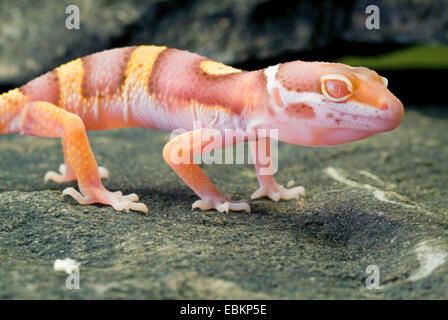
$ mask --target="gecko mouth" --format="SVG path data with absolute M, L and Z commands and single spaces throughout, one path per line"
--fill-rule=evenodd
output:
M 390 119 L 386 119 L 366 117 L 360 117 L 358 116 L 356 120 L 343 120 L 340 127 L 348 129 L 353 129 L 362 131 L 379 132 L 385 132 L 393 130 L 399 125 L 399 122 Z
M 329 127 L 337 129 L 350 129 L 362 131 L 367 131 L 375 133 L 378 132 L 385 132 L 393 130 L 400 124 L 400 119 L 398 120 L 390 117 L 387 111 L 383 112 L 379 111 L 376 115 L 365 115 L 358 113 L 352 113 L 342 112 L 334 109 L 326 108 L 324 115 L 325 120 L 323 122 Z

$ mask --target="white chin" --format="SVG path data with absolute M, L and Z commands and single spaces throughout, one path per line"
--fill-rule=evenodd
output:
M 334 128 L 311 127 L 306 130 L 298 130 L 292 134 L 292 132 L 283 135 L 281 130 L 278 139 L 284 142 L 307 146 L 330 146 L 342 144 L 366 138 L 376 133 L 375 131 L 362 130 L 356 129 Z
M 359 140 L 367 138 L 376 133 L 377 132 L 364 130 L 354 129 L 324 129 L 328 132 L 326 134 L 316 141 L 317 142 L 315 145 L 325 146 L 329 146 L 342 144 Z

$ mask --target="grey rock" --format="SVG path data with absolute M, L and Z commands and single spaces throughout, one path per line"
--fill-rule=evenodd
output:
M 295 2 L 288 1 L 258 0 L 241 1 L 233 0 L 208 1 L 204 0 L 178 1 L 159 0 L 149 1 L 90 0 L 62 1 L 39 1 L 26 0 L 12 3 L 7 1 L 0 1 L 0 84 L 6 86 L 17 86 L 40 74 L 72 59 L 113 47 L 141 44 L 155 44 L 189 50 L 229 64 L 237 64 L 253 60 L 260 60 L 274 58 L 280 55 L 318 48 L 323 48 L 330 43 L 341 40 L 353 42 L 379 43 L 384 42 L 408 44 L 427 42 L 448 43 L 448 8 L 445 1 L 408 1 L 400 0 L 375 2 L 380 9 L 380 30 L 367 30 L 365 26 L 365 8 L 371 3 L 366 0 L 348 1 L 317 1 L 307 0 Z M 65 29 L 66 14 L 65 9 L 71 3 L 80 7 L 81 27 L 78 31 Z
M 163 161 L 162 150 L 169 134 L 141 129 L 129 129 L 88 133 L 98 162 L 111 170 L 111 178 L 103 182 L 108 189 L 137 193 L 150 209 L 149 214 L 115 212 L 112 208 L 101 205 L 81 206 L 70 198 L 62 198 L 62 189 L 76 184 L 42 183 L 46 170 L 54 170 L 63 161 L 59 140 L 13 135 L 0 137 L 0 298 L 37 299 L 118 299 L 329 299 L 447 299 L 448 273 L 448 199 L 446 195 L 448 170 L 446 140 L 447 108 L 430 107 L 415 109 L 408 107 L 403 123 L 398 130 L 334 148 L 309 148 L 280 143 L 278 181 L 283 184 L 293 179 L 308 190 L 303 200 L 274 203 L 266 199 L 251 201 L 252 213 L 225 213 L 191 211 L 191 205 L 197 198 Z M 203 167 L 221 190 L 237 199 L 248 198 L 257 187 L 256 176 L 251 165 L 212 165 Z M 66 290 L 65 285 L 66 274 L 53 271 L 54 260 L 69 257 L 80 262 L 80 290 Z M 380 271 L 380 290 L 366 290 L 366 267 L 376 264 Z
M 152 2 L 146 1 L 113 1 L 99 0 L 55 1 L 47 0 L 39 1 L 26 0 L 22 1 L 0 1 L 0 83 L 7 85 L 18 85 L 59 65 L 72 59 L 105 49 L 111 44 L 111 40 L 123 34 L 125 27 L 140 17 Z M 74 29 L 70 30 L 66 28 L 66 21 L 69 15 L 65 13 L 67 6 L 77 4 L 80 10 L 80 30 Z

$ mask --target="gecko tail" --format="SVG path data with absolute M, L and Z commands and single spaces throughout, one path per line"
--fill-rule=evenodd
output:
M 14 89 L 0 95 L 0 134 L 8 134 L 20 131 L 20 115 L 23 108 L 27 102 L 27 97 L 18 89 Z

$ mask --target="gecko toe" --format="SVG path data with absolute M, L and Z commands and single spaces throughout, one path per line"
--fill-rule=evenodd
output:
M 208 210 L 213 209 L 213 205 L 202 200 L 198 200 L 193 203 L 192 208 L 193 209 L 197 208 L 201 210 Z
M 277 184 L 268 187 L 262 186 L 251 195 L 251 199 L 256 199 L 266 197 L 276 202 L 280 200 L 288 200 L 297 199 L 301 196 L 305 196 L 305 189 L 301 186 L 296 187 L 289 189 Z
M 100 166 L 98 168 L 101 180 L 102 179 L 108 179 L 110 175 L 110 173 L 108 169 L 104 167 Z
M 230 211 L 243 211 L 250 212 L 250 207 L 248 203 L 244 200 L 237 201 L 233 201 L 227 200 L 227 196 L 225 201 L 211 200 L 208 201 L 200 200 L 195 201 L 192 206 L 193 209 L 197 208 L 201 210 L 207 210 L 214 209 L 219 212 L 223 212 L 227 213 Z
M 45 174 L 44 179 L 45 182 L 50 181 L 50 180 L 58 183 L 62 183 L 69 182 L 77 179 L 73 172 L 69 171 L 64 163 L 59 166 L 59 173 L 53 171 L 49 171 Z
M 63 193 L 63 197 L 64 196 L 68 195 L 75 199 L 78 203 L 83 204 L 89 204 L 93 203 L 92 198 L 87 196 L 82 195 L 80 192 L 75 189 L 71 187 L 69 188 L 64 189 Z
M 145 213 L 147 213 L 148 209 L 145 204 L 136 202 L 140 198 L 134 193 L 127 195 L 123 195 L 121 191 L 111 192 L 105 189 L 92 190 L 92 195 L 84 195 L 80 193 L 80 192 L 73 188 L 68 188 L 63 191 L 63 195 L 69 195 L 74 198 L 77 202 L 81 204 L 85 204 L 100 203 L 110 205 L 117 211 L 124 211 L 129 212 L 129 210 L 138 211 Z

